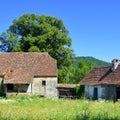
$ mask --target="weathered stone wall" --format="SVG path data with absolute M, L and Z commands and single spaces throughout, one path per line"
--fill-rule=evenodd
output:
M 93 99 L 93 93 L 94 87 L 92 86 L 85 86 L 85 97 L 91 100 Z
M 58 95 L 57 86 L 58 81 L 57 83 L 57 77 L 53 77 L 51 78 L 47 78 L 46 83 L 46 91 L 45 96 L 48 97 L 56 97 L 57 99 Z
M 32 91 L 32 84 L 30 83 L 27 89 L 27 93 L 30 93 L 31 95 Z
M 53 98 L 58 97 L 57 86 L 57 77 L 36 77 L 33 79 L 32 88 L 32 93 L 35 94 L 47 97 L 49 97 Z
M 0 77 L 0 86 L 1 86 L 3 81 L 3 77 Z
M 0 95 L 4 94 L 4 88 L 3 81 L 3 77 L 0 77 Z
M 99 86 L 85 86 L 85 96 L 89 99 L 94 99 L 94 88 L 97 88 L 98 90 L 98 99 L 106 99 L 104 100 L 112 99 L 116 99 L 116 87 L 115 86 L 101 85 Z
M 115 86 L 107 85 L 100 85 L 102 86 L 98 86 L 98 99 L 102 99 L 109 100 L 107 99 L 111 100 L 109 99 L 115 99 L 116 97 L 116 87 Z
M 105 99 L 116 99 L 116 87 L 114 86 L 104 86 L 105 88 Z

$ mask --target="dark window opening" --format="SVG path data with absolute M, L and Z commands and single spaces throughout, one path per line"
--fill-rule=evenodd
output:
M 7 90 L 8 92 L 12 92 L 14 89 L 14 88 L 13 84 L 7 84 Z
M 46 81 L 42 81 L 42 86 L 46 86 Z
M 116 91 L 116 95 L 117 99 L 120 99 L 120 87 L 117 87 Z

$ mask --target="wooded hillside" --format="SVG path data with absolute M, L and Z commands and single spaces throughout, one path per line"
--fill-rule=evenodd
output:
M 80 60 L 82 60 L 87 63 L 92 63 L 94 66 L 99 67 L 104 66 L 108 66 L 112 63 L 109 63 L 105 61 L 100 60 L 93 57 L 88 57 L 90 56 L 86 57 L 82 56 L 83 57 L 76 57 L 75 59 L 74 66 L 76 67 L 78 64 Z

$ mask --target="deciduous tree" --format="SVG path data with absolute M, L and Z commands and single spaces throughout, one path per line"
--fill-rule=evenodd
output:
M 74 54 L 71 48 L 71 44 L 72 42 L 70 37 L 69 36 L 68 31 L 64 25 L 62 21 L 57 18 L 50 16 L 43 15 L 39 16 L 34 14 L 24 14 L 24 15 L 13 21 L 13 23 L 9 28 L 9 32 L 14 34 L 18 36 L 19 40 L 17 40 L 17 45 L 15 40 L 12 41 L 10 42 L 14 44 L 11 47 L 9 43 L 6 47 L 5 45 L 6 49 L 5 51 L 22 52 L 48 52 L 51 56 L 57 60 L 58 67 L 59 71 L 58 73 L 59 77 L 59 82 L 63 82 L 67 80 L 67 78 L 66 76 L 70 66 L 71 66 L 73 62 Z M 1 41 L 1 45 L 4 45 L 4 43 L 5 42 Z M 9 37 L 7 43 L 10 40 Z M 10 46 L 10 50 L 9 48 Z

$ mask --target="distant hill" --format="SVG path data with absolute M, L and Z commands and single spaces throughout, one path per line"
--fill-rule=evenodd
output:
M 100 60 L 93 57 L 87 57 L 81 56 L 83 57 L 76 57 L 75 59 L 74 66 L 77 66 L 79 61 L 82 60 L 86 62 L 86 63 L 90 62 L 94 64 L 94 66 L 99 67 L 104 66 L 108 66 L 112 63 L 109 63 L 105 61 Z

